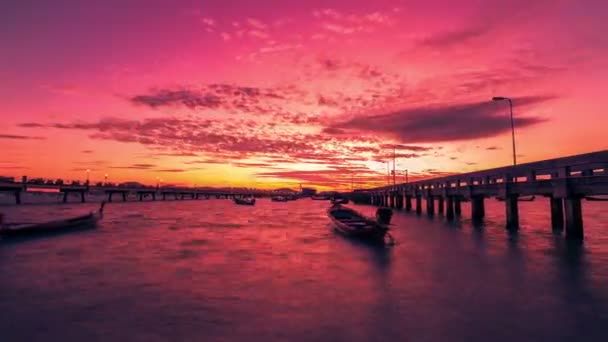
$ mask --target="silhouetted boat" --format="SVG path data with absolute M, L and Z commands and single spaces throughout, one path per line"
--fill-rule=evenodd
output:
M 584 198 L 588 201 L 608 201 L 608 197 L 598 197 L 588 196 Z
M 233 199 L 235 204 L 240 205 L 255 205 L 256 200 L 254 197 L 244 198 L 236 198 L 236 197 Z
M 329 198 L 324 196 L 315 195 L 310 197 L 312 198 L 310 199 L 315 200 L 329 200 Z
M 390 219 L 392 215 L 392 211 L 388 208 L 378 208 L 376 215 L 376 220 L 371 219 L 366 217 L 354 210 L 337 204 L 331 207 L 327 210 L 327 214 L 334 224 L 337 231 L 351 237 L 377 242 L 384 242 L 385 236 L 388 236 L 392 242 L 392 237 L 388 234 Z
M 280 196 L 273 196 L 275 197 L 271 197 L 271 201 L 278 202 L 286 202 L 288 201 L 286 197 Z
M 521 202 L 530 202 L 535 200 L 535 196 L 533 194 L 532 196 L 524 197 L 518 197 L 518 199 L 517 200 Z M 495 198 L 499 201 L 505 201 L 505 198 L 503 197 L 497 197 Z
M 2 222 L 2 218 L 0 215 L 0 236 L 3 238 L 13 238 L 33 236 L 54 233 L 73 231 L 78 230 L 95 228 L 98 220 L 102 218 L 105 202 L 102 202 L 99 211 L 67 219 L 51 221 L 42 223 L 10 223 L 6 224 Z
M 340 204 L 348 204 L 349 202 L 350 201 L 346 198 L 333 198 L 331 201 L 331 203 L 335 205 Z

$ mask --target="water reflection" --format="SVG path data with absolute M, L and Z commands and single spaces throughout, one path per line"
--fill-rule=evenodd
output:
M 432 219 L 412 213 L 396 212 L 391 230 L 398 244 L 389 248 L 349 239 L 335 232 L 325 213 L 327 202 L 303 200 L 284 204 L 261 200 L 253 207 L 236 207 L 228 200 L 205 200 L 180 202 L 110 205 L 99 230 L 0 246 L 0 271 L 3 275 L 0 309 L 11 320 L 0 320 L 0 328 L 8 341 L 40 340 L 42 330 L 46 340 L 80 341 L 90 339 L 135 340 L 344 340 L 352 341 L 383 340 L 468 341 L 561 340 L 565 338 L 600 339 L 608 310 L 608 249 L 595 241 L 608 237 L 608 229 L 590 230 L 594 238 L 581 244 L 565 241 L 561 235 L 554 235 L 545 221 L 527 221 L 525 227 L 515 233 L 505 230 L 499 218 L 505 208 L 487 206 L 488 219 L 476 226 L 464 216 L 451 223 L 439 215 Z M 59 207 L 36 206 L 29 214 L 26 208 L 9 208 L 9 215 L 47 216 Z M 62 211 L 66 216 L 88 210 L 85 206 L 63 206 Z M 357 208 L 371 217 L 376 208 L 362 206 Z

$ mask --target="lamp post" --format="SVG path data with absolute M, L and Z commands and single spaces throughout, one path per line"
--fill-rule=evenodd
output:
M 510 110 L 510 119 L 512 135 L 512 144 L 513 162 L 513 166 L 517 165 L 516 161 L 516 157 L 515 136 L 514 128 L 513 113 L 513 108 L 512 101 L 510 98 L 506 97 L 493 97 L 492 100 L 495 101 L 507 101 L 509 102 Z
M 86 171 L 86 182 L 88 186 L 90 179 L 90 171 L 92 170 L 88 169 Z
M 109 174 L 105 173 L 104 178 L 104 186 L 107 186 L 108 175 Z

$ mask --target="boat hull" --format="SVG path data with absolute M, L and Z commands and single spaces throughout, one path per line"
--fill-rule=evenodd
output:
M 60 220 L 37 224 L 21 225 L 10 227 L 6 227 L 0 230 L 0 236 L 3 238 L 16 238 L 33 236 L 82 230 L 95 228 L 97 224 L 98 218 L 95 213 L 88 214 L 65 220 Z
M 248 199 L 234 198 L 234 203 L 238 205 L 247 205 L 251 206 L 255 205 L 255 199 Z
M 335 230 L 347 236 L 359 239 L 374 241 L 382 241 L 389 230 L 387 226 L 367 218 L 353 210 L 340 206 L 334 206 L 328 210 L 328 216 L 331 220 L 334 226 Z

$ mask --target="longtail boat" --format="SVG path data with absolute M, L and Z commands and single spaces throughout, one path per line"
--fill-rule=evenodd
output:
M 98 211 L 66 219 L 50 221 L 41 223 L 2 223 L 2 216 L 0 216 L 0 237 L 5 238 L 13 238 L 26 237 L 47 234 L 95 228 L 98 221 L 103 217 L 103 213 L 105 202 L 102 202 Z
M 238 198 L 236 197 L 233 199 L 235 204 L 240 205 L 255 205 L 256 200 L 254 197 L 244 198 Z
M 354 210 L 343 206 L 339 204 L 335 204 L 327 210 L 327 214 L 334 224 L 336 230 L 345 235 L 356 238 L 376 242 L 384 242 L 385 236 L 388 236 L 393 243 L 392 236 L 388 235 L 390 219 L 392 215 L 392 211 L 388 208 L 379 208 L 376 214 L 376 220 L 371 219 L 366 217 Z

